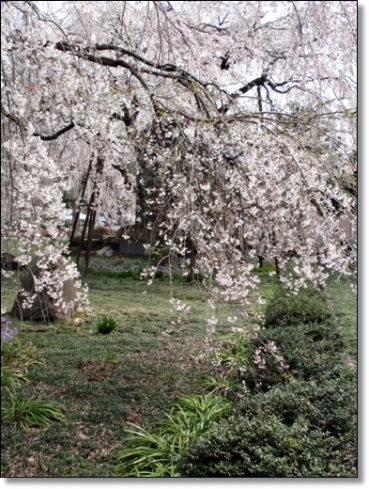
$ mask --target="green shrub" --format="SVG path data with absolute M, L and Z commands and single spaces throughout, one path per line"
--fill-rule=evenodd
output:
M 156 266 L 165 263 L 169 262 L 168 261 L 171 257 L 171 252 L 170 247 L 168 247 L 163 245 L 160 245 L 156 246 L 151 246 L 145 250 L 145 256 L 148 256 L 150 261 L 151 262 Z
M 274 386 L 271 390 L 262 394 L 249 395 L 241 401 L 241 412 L 245 415 L 261 416 L 265 413 L 277 416 L 280 421 L 289 426 L 293 425 L 298 419 L 303 417 L 311 429 L 318 429 L 337 437 L 347 434 L 354 436 L 356 429 L 357 402 L 355 373 L 347 367 L 342 367 L 339 376 L 334 379 L 327 379 L 322 382 L 297 380 L 293 379 L 288 383 Z
M 342 447 L 337 443 L 337 439 L 319 430 L 310 430 L 304 419 L 297 419 L 293 425 L 289 426 L 281 422 L 277 416 L 261 412 L 259 416 L 251 417 L 234 416 L 220 423 L 206 436 L 193 440 L 186 454 L 178 463 L 178 469 L 181 475 L 187 477 L 333 477 L 338 476 L 347 477 L 355 475 L 342 465 Z
M 255 338 L 241 333 L 229 333 L 219 336 L 220 357 L 223 365 L 221 378 L 212 378 L 208 388 L 214 391 L 223 392 L 229 379 L 237 379 L 241 388 L 240 380 L 244 382 L 249 389 L 268 391 L 274 384 L 287 382 L 293 377 L 307 380 L 312 378 L 317 379 L 336 378 L 343 362 L 344 342 L 340 331 L 336 323 L 332 319 L 328 319 L 324 322 L 301 323 L 288 327 L 280 325 L 272 328 L 262 328 Z M 219 390 L 216 384 L 219 380 Z
M 112 332 L 117 326 L 117 321 L 113 318 L 109 316 L 104 316 L 98 320 L 97 327 L 98 333 L 103 334 L 108 334 Z
M 280 326 L 292 326 L 303 323 L 321 323 L 327 321 L 331 316 L 324 295 L 319 291 L 310 286 L 305 289 L 300 289 L 297 295 L 291 293 L 280 287 L 275 292 L 274 296 L 268 303 L 265 310 L 265 327 L 270 328 Z
M 291 376 L 306 380 L 310 379 L 321 380 L 327 378 L 335 378 L 343 363 L 344 342 L 337 326 L 332 320 L 328 320 L 324 323 L 307 323 L 297 324 L 292 327 L 279 326 L 261 330 L 258 336 L 251 341 L 251 349 L 255 358 L 251 367 L 245 372 L 243 378 L 250 389 L 257 387 L 265 391 L 280 382 L 288 381 Z M 257 363 L 256 352 L 259 357 L 259 364 Z M 276 346 L 275 352 L 270 346 Z M 286 369 L 280 366 L 286 364 Z
M 240 350 L 237 338 L 228 338 L 228 347 L 223 344 L 222 359 L 228 365 L 236 364 L 235 360 L 240 353 L 245 366 L 249 360 L 248 368 L 234 372 L 230 367 L 227 372 L 245 383 L 249 390 L 238 403 L 239 409 L 236 414 L 212 427 L 210 432 L 192 440 L 186 453 L 177 464 L 178 471 L 182 476 L 193 477 L 356 477 L 357 448 L 356 444 L 357 420 L 356 373 L 344 362 L 343 355 L 345 345 L 338 327 L 332 318 L 322 294 L 310 288 L 290 297 L 279 289 L 268 302 L 266 310 L 266 327 L 260 330 L 258 336 L 250 339 L 248 346 Z M 216 381 L 225 385 L 229 380 L 229 375 L 226 380 L 213 378 L 206 383 L 216 392 Z

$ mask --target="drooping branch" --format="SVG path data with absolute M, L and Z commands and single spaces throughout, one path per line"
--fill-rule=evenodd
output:
M 267 85 L 274 91 L 278 93 L 283 93 L 281 94 L 287 93 L 293 89 L 294 88 L 300 88 L 296 85 L 294 85 L 290 87 L 285 90 L 278 90 L 277 87 L 283 86 L 289 83 L 297 83 L 300 81 L 298 80 L 288 80 L 284 82 L 277 83 L 273 83 L 271 80 L 267 80 Z
M 302 37 L 303 31 L 302 23 L 300 17 L 300 16 L 297 9 L 294 1 L 291 2 L 295 11 L 296 15 L 298 19 L 299 31 L 300 37 Z
M 92 49 L 95 51 L 115 51 L 133 58 L 142 63 L 154 68 L 169 72 L 177 70 L 177 67 L 171 64 L 166 64 L 162 65 L 158 64 L 146 59 L 140 55 L 132 51 L 122 47 L 111 44 L 95 44 Z M 90 48 L 85 48 L 88 49 Z
M 24 127 L 24 125 L 20 119 L 21 118 L 19 118 L 13 114 L 9 113 L 11 112 L 6 111 L 6 110 L 2 103 L 1 106 L 1 114 L 3 115 L 20 127 Z
M 123 122 L 128 127 L 133 125 L 136 119 L 139 112 L 137 109 L 132 115 L 129 111 L 128 109 L 124 104 L 122 107 L 123 114 L 118 114 L 120 113 L 114 112 L 111 117 L 111 118 L 119 120 Z
M 35 136 L 41 137 L 39 138 L 44 141 L 49 141 L 57 139 L 58 137 L 67 132 L 75 127 L 74 121 L 69 124 L 55 133 L 51 135 L 47 136 L 42 135 L 37 133 L 33 133 L 34 137 Z
M 193 75 L 183 69 L 169 63 L 163 64 L 155 63 L 128 49 L 111 44 L 96 44 L 91 47 L 87 47 L 83 48 L 79 45 L 75 45 L 64 42 L 58 42 L 55 46 L 58 50 L 71 52 L 79 57 L 105 66 L 114 67 L 120 66 L 130 70 L 133 75 L 138 78 L 145 88 L 148 89 L 146 84 L 139 73 L 145 73 L 174 79 L 175 80 L 181 79 L 186 80 L 190 80 L 202 86 L 205 86 L 203 82 Z M 139 71 L 130 64 L 121 59 L 114 59 L 103 56 L 99 56 L 91 53 L 100 51 L 114 51 L 133 58 L 141 63 L 154 69 L 155 70 L 141 69 Z
M 39 138 L 43 141 L 50 141 L 58 139 L 61 135 L 76 127 L 76 123 L 72 122 L 71 123 L 50 135 L 43 135 L 38 132 L 34 132 L 32 135 Z M 119 114 L 115 112 L 111 115 L 111 119 L 116 119 L 124 122 L 126 126 L 131 126 L 134 122 L 135 118 L 137 117 L 138 111 L 131 115 L 128 110 L 127 107 L 123 107 L 123 114 Z M 26 130 L 26 123 L 18 117 L 11 113 L 6 110 L 2 104 L 1 107 L 1 114 L 3 115 L 20 127 L 24 130 Z
M 202 24 L 200 24 L 199 28 L 202 29 L 204 29 L 208 27 L 212 29 L 214 29 L 219 33 L 224 33 L 229 34 L 229 29 L 227 28 L 222 27 L 206 23 Z M 203 30 L 202 30 L 202 32 L 207 32 Z
M 71 121 L 71 123 L 59 130 L 53 134 L 49 135 L 43 135 L 37 132 L 33 132 L 33 136 L 40 137 L 41 140 L 46 141 L 56 140 L 58 137 L 67 132 L 75 127 L 75 123 Z M 6 110 L 1 103 L 1 114 L 3 115 L 20 127 L 26 130 L 26 123 L 18 117 L 11 113 Z
M 273 91 L 279 93 L 287 93 L 294 88 L 299 88 L 296 84 L 282 91 L 277 88 L 285 85 L 289 83 L 297 83 L 300 81 L 291 79 L 283 82 L 277 83 L 273 83 L 269 78 L 268 80 L 267 75 L 263 74 L 262 76 L 255 79 L 248 83 L 244 86 L 239 89 L 242 93 L 245 93 L 252 89 L 255 86 L 259 88 L 262 86 L 266 89 L 266 85 L 270 87 Z
M 90 54 L 85 50 L 81 50 L 74 46 L 68 43 L 62 42 L 56 42 L 55 47 L 58 51 L 71 52 L 76 56 L 83 59 L 99 64 L 103 66 L 114 67 L 122 67 L 128 69 L 139 81 L 144 88 L 149 92 L 149 88 L 145 81 L 134 67 L 125 61 L 121 59 L 114 59 L 103 56 L 99 56 L 95 54 Z

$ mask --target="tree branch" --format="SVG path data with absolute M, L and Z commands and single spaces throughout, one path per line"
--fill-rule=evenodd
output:
M 33 137 L 34 136 L 40 137 L 41 140 L 46 141 L 54 140 L 66 132 L 67 132 L 75 127 L 75 126 L 74 122 L 71 122 L 71 123 L 53 134 L 48 136 L 44 136 L 37 133 L 33 133 Z
M 141 76 L 138 72 L 133 66 L 121 59 L 114 59 L 102 56 L 98 56 L 94 54 L 90 54 L 85 50 L 80 50 L 67 43 L 63 42 L 58 42 L 55 44 L 55 48 L 60 51 L 66 52 L 70 52 L 74 55 L 80 58 L 99 64 L 103 66 L 116 67 L 122 67 L 128 69 L 139 81 L 146 90 L 149 91 L 149 87 Z
M 301 20 L 297 9 L 295 5 L 295 2 L 293 1 L 291 2 L 292 4 L 298 19 L 299 29 L 300 37 L 302 37 L 303 31 Z
M 45 136 L 47 135 L 42 135 L 36 132 L 32 135 L 38 138 L 39 136 L 41 140 L 46 141 L 54 140 L 66 132 L 75 127 L 75 124 L 72 122 L 66 126 L 55 133 L 51 135 Z M 3 115 L 20 127 L 26 130 L 26 123 L 16 116 L 7 111 L 6 110 L 2 104 L 1 105 L 1 114 Z
M 256 86 L 264 86 L 264 84 L 267 80 L 267 79 L 266 75 L 262 75 L 262 76 L 253 80 L 247 84 L 243 87 L 238 90 L 242 92 L 243 93 L 245 93 L 251 89 Z

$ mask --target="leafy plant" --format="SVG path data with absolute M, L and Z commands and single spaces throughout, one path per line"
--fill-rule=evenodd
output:
M 1 355 L 2 359 L 1 366 L 1 373 L 2 385 L 9 387 L 19 385 L 20 380 L 27 380 L 26 376 L 29 370 L 44 362 L 41 356 L 34 345 L 30 341 L 26 341 L 19 333 L 18 329 L 13 326 L 11 321 L 2 316 L 1 327 Z
M 216 394 L 208 394 L 203 396 L 199 395 L 193 395 L 185 396 L 171 403 L 165 419 L 151 432 L 133 424 L 136 430 L 127 430 L 130 436 L 126 442 L 125 448 L 118 456 L 120 462 L 115 470 L 119 475 L 127 477 L 178 477 L 177 464 L 180 457 L 184 455 L 191 439 L 195 438 L 209 429 L 213 422 L 217 421 L 230 411 L 231 405 L 226 399 Z
M 104 316 L 98 320 L 97 327 L 98 333 L 106 335 L 106 334 L 110 334 L 117 326 L 117 321 L 113 318 L 109 316 Z
M 64 421 L 64 416 L 58 403 L 37 400 L 33 396 L 27 399 L 22 397 L 13 389 L 7 392 L 7 400 L 6 405 L 1 407 L 1 417 L 3 421 L 13 421 L 25 431 L 28 432 L 31 426 L 49 426 L 54 421 Z
M 25 341 L 24 338 L 17 337 L 11 344 L 6 344 L 2 350 L 2 364 L 7 365 L 14 371 L 18 373 L 22 373 L 26 374 L 29 370 L 45 362 L 41 354 L 37 349 L 30 341 Z
M 249 366 L 251 354 L 250 347 L 250 338 L 249 334 L 237 332 L 233 332 L 219 335 L 222 345 L 220 353 L 222 363 L 230 366 L 232 371 L 236 371 L 236 372 Z
M 239 389 L 240 386 L 239 379 L 231 375 L 228 369 L 223 374 L 208 376 L 198 381 L 197 384 L 203 392 L 214 393 L 221 395 L 227 395 L 228 397 Z
M 175 416 L 190 420 L 191 424 L 195 427 L 196 432 L 201 432 L 208 427 L 211 422 L 216 421 L 225 415 L 230 410 L 231 404 L 223 397 L 216 394 L 208 394 L 206 395 L 192 395 L 184 396 L 173 402 L 169 405 L 170 409 L 170 416 Z
M 8 367 L 2 365 L 1 368 L 1 387 L 13 388 L 19 386 L 21 380 L 26 380 L 25 376 L 21 374 L 17 373 L 13 371 Z

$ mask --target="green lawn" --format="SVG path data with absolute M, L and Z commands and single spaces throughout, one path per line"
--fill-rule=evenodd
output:
M 327 292 L 328 300 L 339 325 L 341 332 L 347 343 L 347 354 L 356 359 L 357 351 L 357 305 L 356 298 L 352 293 L 349 287 L 349 282 L 346 280 L 342 280 L 338 281 L 337 278 L 331 278 L 328 283 Z
M 105 477 L 113 475 L 117 452 L 124 447 L 124 431 L 129 421 L 147 427 L 163 416 L 163 411 L 170 401 L 184 394 L 198 392 L 196 381 L 213 370 L 206 351 L 206 318 L 211 314 L 207 307 L 207 292 L 196 286 L 157 280 L 150 288 L 136 280 L 91 275 L 87 278 L 93 314 L 82 319 L 79 324 L 73 323 L 47 325 L 33 322 L 20 323 L 22 333 L 37 346 L 46 359 L 45 365 L 38 367 L 29 377 L 31 382 L 21 387 L 25 394 L 33 394 L 42 399 L 59 401 L 63 406 L 66 422 L 53 424 L 47 428 L 34 428 L 27 434 L 9 424 L 2 425 L 2 477 Z M 348 359 L 354 359 L 356 354 L 356 303 L 346 283 L 332 280 L 329 285 L 328 295 L 340 328 L 345 332 Z M 171 296 L 184 301 L 192 307 L 181 325 L 173 326 L 169 300 Z M 118 321 L 118 327 L 109 335 L 96 334 L 96 319 L 103 315 L 110 315 Z M 10 310 L 19 285 L 8 280 L 2 288 L 2 305 Z M 228 306 L 221 306 L 220 330 L 226 327 L 225 316 L 231 312 Z M 263 277 L 262 286 L 266 295 L 270 292 L 270 279 Z
M 124 445 L 124 431 L 127 422 L 149 425 L 155 419 L 159 418 L 169 401 L 183 394 L 196 391 L 195 380 L 209 371 L 209 363 L 198 358 L 202 352 L 206 330 L 205 310 L 206 293 L 188 285 L 175 285 L 172 289 L 173 297 L 191 302 L 192 310 L 183 325 L 174 327 L 171 323 L 169 283 L 157 281 L 143 295 L 144 287 L 140 281 L 88 277 L 91 302 L 96 316 L 111 315 L 118 321 L 118 328 L 109 335 L 96 334 L 96 318 L 92 315 L 77 325 L 73 323 L 48 325 L 32 322 L 23 323 L 20 328 L 46 357 L 46 366 L 41 366 L 30 376 L 32 384 L 23 386 L 24 392 L 36 394 L 40 398 L 62 402 L 67 420 L 66 424 L 56 423 L 48 428 L 33 428 L 28 435 L 9 426 L 2 426 L 2 476 L 98 476 L 102 477 L 111 476 L 116 460 L 113 454 Z M 2 287 L 2 302 L 9 311 L 17 289 L 13 287 Z

